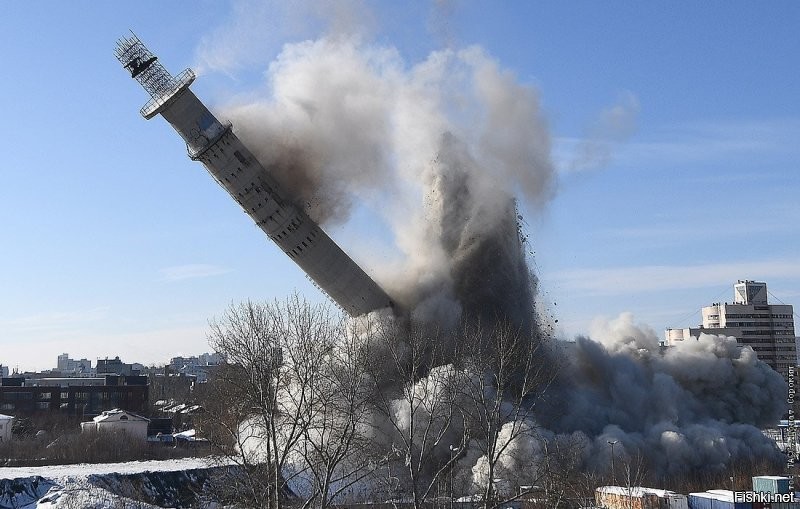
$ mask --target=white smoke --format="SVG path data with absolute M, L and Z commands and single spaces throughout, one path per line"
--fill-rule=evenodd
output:
M 368 268 L 391 296 L 412 310 L 412 317 L 447 325 L 455 323 L 462 314 L 534 315 L 528 268 L 519 242 L 513 199 L 518 198 L 531 208 L 542 207 L 555 196 L 556 180 L 551 157 L 551 136 L 535 88 L 522 82 L 479 47 L 434 51 L 418 63 L 406 63 L 395 48 L 367 43 L 363 35 L 349 36 L 337 32 L 321 38 L 285 45 L 269 66 L 267 86 L 244 103 L 230 105 L 223 110 L 244 142 L 315 220 L 328 225 L 347 221 L 355 204 L 371 207 L 390 227 L 399 256 L 395 261 L 367 260 Z M 609 440 L 618 440 L 620 458 L 643 454 L 654 471 L 668 473 L 684 470 L 716 469 L 742 457 L 776 458 L 777 449 L 757 428 L 774 422 L 783 414 L 783 378 L 732 339 L 705 335 L 662 352 L 654 331 L 635 324 L 629 314 L 615 320 L 595 323 L 593 339 L 579 338 L 566 348 L 566 367 L 531 426 L 540 431 L 511 446 L 500 464 L 507 472 L 519 467 L 517 458 L 538 456 L 546 440 L 577 440 L 587 443 L 583 467 L 604 470 L 610 462 Z M 575 165 L 576 169 L 605 163 L 610 147 L 632 133 L 638 104 L 631 94 L 620 105 L 602 113 Z M 478 479 L 486 461 L 473 446 L 459 462 L 460 468 Z M 403 401 L 396 401 L 396 418 L 402 423 Z M 422 390 L 430 380 L 424 379 L 412 391 Z M 440 367 L 431 373 L 444 373 L 452 367 Z
M 786 386 L 782 376 L 758 359 L 751 347 L 742 347 L 732 338 L 705 334 L 668 348 L 660 347 L 657 336 L 650 328 L 636 323 L 630 312 L 611 320 L 597 319 L 592 331 L 599 341 L 581 337 L 565 348 L 566 362 L 554 387 L 523 422 L 506 421 L 497 438 L 497 461 L 494 476 L 505 480 L 509 489 L 539 483 L 546 469 L 569 462 L 577 470 L 606 473 L 611 463 L 610 440 L 616 443 L 614 455 L 619 467 L 640 467 L 650 475 L 669 475 L 704 472 L 719 472 L 738 462 L 752 459 L 780 462 L 782 456 L 774 442 L 763 434 L 759 428 L 775 424 L 785 411 Z M 449 446 L 460 443 L 461 424 L 443 417 L 452 406 L 466 403 L 449 391 L 454 380 L 475 375 L 449 365 L 433 368 L 429 375 L 404 389 L 408 396 L 392 402 L 395 430 L 383 419 L 375 418 L 374 424 L 390 437 L 397 432 L 409 432 L 411 419 L 434 423 L 429 432 L 445 437 L 430 447 L 434 456 L 445 462 L 449 457 Z M 476 489 L 485 485 L 489 459 L 484 455 L 487 445 L 474 436 L 462 452 L 454 476 L 467 479 L 466 486 Z M 410 397 L 415 401 L 416 414 L 409 409 Z
M 750 458 L 776 459 L 780 457 L 774 443 L 761 433 L 760 427 L 774 425 L 786 410 L 786 386 L 782 376 L 758 359 L 751 347 L 738 345 L 734 338 L 702 334 L 699 339 L 686 340 L 662 351 L 652 330 L 634 323 L 632 316 L 628 312 L 614 320 L 595 322 L 594 333 L 599 341 L 579 337 L 566 351 L 568 364 L 562 375 L 562 382 L 551 393 L 551 409 L 542 413 L 542 421 L 546 427 L 559 433 L 582 432 L 593 440 L 595 466 L 607 465 L 610 454 L 608 440 L 619 440 L 617 452 L 630 458 L 641 451 L 655 472 L 674 473 L 685 469 L 694 470 L 717 470 L 732 461 Z
M 490 239 L 499 232 L 508 230 L 512 199 L 518 195 L 534 206 L 542 206 L 554 195 L 555 181 L 550 155 L 550 135 L 540 109 L 537 90 L 521 83 L 479 47 L 433 52 L 423 61 L 408 67 L 394 48 L 366 44 L 358 37 L 335 36 L 286 45 L 269 67 L 267 88 L 261 98 L 226 108 L 223 114 L 232 120 L 237 133 L 312 218 L 324 225 L 348 221 L 354 202 L 370 207 L 391 226 L 399 259 L 392 263 L 366 261 L 391 296 L 426 318 L 453 323 L 462 310 L 457 265 L 475 256 L 486 242 L 508 244 L 507 239 Z M 520 249 L 507 260 L 518 272 L 522 256 Z
M 615 441 L 614 458 L 620 468 L 641 465 L 648 474 L 662 476 L 703 472 L 719 472 L 740 461 L 756 459 L 779 462 L 782 456 L 775 444 L 760 431 L 761 426 L 774 424 L 784 412 L 786 386 L 781 376 L 757 358 L 750 347 L 740 347 L 733 338 L 705 335 L 662 350 L 653 331 L 636 323 L 629 312 L 610 321 L 597 320 L 594 329 L 599 341 L 579 338 L 565 349 L 566 360 L 556 384 L 523 421 L 515 422 L 511 410 L 497 437 L 497 461 L 493 476 L 502 480 L 497 489 L 513 493 L 521 486 L 542 483 L 542 476 L 556 467 L 605 474 L 612 462 L 609 441 Z M 447 462 L 455 445 L 459 457 L 452 475 L 464 481 L 458 489 L 479 492 L 486 484 L 488 472 L 487 444 L 477 435 L 463 443 L 464 423 L 453 417 L 452 408 L 467 408 L 469 398 L 461 392 L 464 378 L 480 376 L 467 368 L 445 365 L 432 368 L 427 375 L 396 390 L 398 398 L 387 402 L 386 412 L 372 411 L 359 416 L 363 423 L 363 436 L 390 453 L 388 465 L 380 461 L 356 467 L 362 480 L 340 495 L 340 500 L 368 500 L 380 493 L 390 496 L 384 481 L 387 470 L 402 480 L 408 474 L 403 465 L 410 455 L 426 450 L 431 462 Z M 252 461 L 264 453 L 260 429 L 251 419 L 240 427 L 243 448 Z M 312 482 L 299 455 L 286 469 L 295 493 L 310 493 Z M 361 325 L 354 333 L 377 346 L 380 333 Z M 353 460 L 347 460 L 342 469 L 353 469 Z
M 394 256 L 371 259 L 361 253 L 354 254 L 388 293 L 418 319 L 452 325 L 465 313 L 508 317 L 523 323 L 533 307 L 532 282 L 516 232 L 514 200 L 519 199 L 525 209 L 543 207 L 555 194 L 557 185 L 551 151 L 551 135 L 540 106 L 538 89 L 518 78 L 478 46 L 457 47 L 449 26 L 456 3 L 439 1 L 431 5 L 429 29 L 445 38 L 447 46 L 416 62 L 406 62 L 394 46 L 369 42 L 376 18 L 363 2 L 352 0 L 324 4 L 302 1 L 289 8 L 279 2 L 254 3 L 250 0 L 238 0 L 230 18 L 202 41 L 197 55 L 203 69 L 229 73 L 269 61 L 264 88 L 248 93 L 246 100 L 226 106 L 222 113 L 233 121 L 236 132 L 315 221 L 328 226 L 347 222 L 355 204 L 368 208 L 391 228 Z M 578 147 L 574 167 L 604 164 L 614 146 L 633 132 L 639 102 L 632 93 L 624 93 L 618 104 L 601 112 Z M 325 35 L 278 47 L 275 37 L 307 37 L 312 33 Z M 472 274 L 492 274 L 489 284 Z

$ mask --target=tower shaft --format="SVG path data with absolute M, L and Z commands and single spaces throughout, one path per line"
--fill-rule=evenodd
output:
M 235 134 L 230 123 L 221 123 L 195 95 L 189 88 L 195 77 L 190 69 L 173 78 L 135 36 L 119 40 L 116 53 L 118 59 L 152 96 L 141 112 L 146 119 L 161 114 L 185 141 L 190 159 L 201 162 L 214 178 L 283 252 L 287 254 L 307 275 L 314 283 L 351 316 L 356 316 L 393 305 L 389 297 L 295 202 Z

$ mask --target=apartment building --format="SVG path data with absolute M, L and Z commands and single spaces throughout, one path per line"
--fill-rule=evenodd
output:
M 797 351 L 795 343 L 795 332 L 793 306 L 786 304 L 770 304 L 766 283 L 740 279 L 734 286 L 734 298 L 732 303 L 718 302 L 702 308 L 702 325 L 696 328 L 667 329 L 666 334 L 667 345 L 672 345 L 676 342 L 698 337 L 702 333 L 735 337 L 740 344 L 750 346 L 757 353 L 758 357 L 784 376 L 788 376 L 789 366 L 797 366 Z

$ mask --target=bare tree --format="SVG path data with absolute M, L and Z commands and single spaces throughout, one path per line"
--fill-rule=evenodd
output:
M 228 402 L 228 418 L 222 426 L 237 453 L 230 458 L 240 465 L 249 479 L 245 491 L 254 503 L 276 509 L 280 508 L 287 493 L 291 477 L 302 472 L 288 468 L 298 445 L 306 435 L 308 422 L 304 415 L 308 407 L 314 407 L 315 383 L 319 366 L 323 363 L 335 340 L 337 318 L 333 317 L 327 306 L 311 306 L 296 295 L 283 302 L 260 304 L 249 302 L 231 306 L 220 319 L 211 322 L 210 342 L 212 347 L 225 357 L 228 368 L 224 382 L 230 397 L 236 398 Z
M 581 506 L 594 504 L 594 491 L 600 481 L 595 473 L 585 471 L 583 462 L 584 453 L 589 446 L 588 440 L 583 434 L 573 435 L 553 436 L 543 442 L 544 448 L 544 454 L 538 466 L 540 476 L 535 483 L 541 486 L 545 507 L 549 508 Z
M 634 504 L 633 499 L 636 488 L 641 486 L 647 475 L 647 470 L 645 464 L 645 459 L 641 451 L 637 449 L 634 458 L 626 454 L 624 458 L 624 466 L 623 470 L 626 489 L 628 497 L 628 505 L 629 509 L 633 509 Z
M 415 508 L 420 508 L 433 493 L 439 483 L 453 467 L 459 456 L 451 453 L 450 446 L 461 452 L 466 444 L 465 420 L 454 400 L 460 394 L 456 386 L 459 376 L 451 363 L 452 353 L 447 351 L 447 342 L 438 330 L 414 325 L 384 327 L 377 336 L 386 360 L 383 364 L 373 364 L 372 379 L 375 385 L 372 404 L 375 411 L 381 418 L 382 429 L 389 488 L 399 491 L 404 484 Z M 403 466 L 395 470 L 396 477 L 391 475 L 390 465 L 401 461 Z
M 209 379 L 206 392 L 202 401 L 205 411 L 203 415 L 202 426 L 210 441 L 215 453 L 210 459 L 216 461 L 220 467 L 211 481 L 209 495 L 216 502 L 245 505 L 249 502 L 268 500 L 272 489 L 268 466 L 246 452 L 246 439 L 240 433 L 241 424 L 248 421 L 253 415 L 253 409 L 248 401 L 246 374 L 241 366 L 226 363 L 221 365 Z
M 504 472 L 497 471 L 501 463 L 515 463 L 518 470 L 524 468 L 519 462 L 532 461 L 529 454 L 518 454 L 523 441 L 546 444 L 534 417 L 535 407 L 555 378 L 555 367 L 546 354 L 543 340 L 536 335 L 499 320 L 493 327 L 484 328 L 479 325 L 465 327 L 462 356 L 464 365 L 461 396 L 457 401 L 467 420 L 473 442 L 482 452 L 482 474 L 476 487 L 480 492 L 484 507 L 488 509 L 528 494 L 523 485 L 515 481 L 506 468 Z M 537 464 L 525 465 L 526 470 L 540 476 L 542 468 L 549 469 L 551 452 L 545 449 Z M 504 473 L 503 486 L 496 486 L 499 473 Z
M 351 324 L 341 314 L 332 312 L 327 305 L 311 305 L 295 296 L 284 302 L 265 304 L 246 303 L 231 306 L 222 318 L 211 323 L 211 345 L 227 359 L 210 385 L 206 425 L 216 436 L 214 442 L 221 453 L 238 466 L 222 483 L 239 495 L 224 497 L 230 501 L 279 509 L 287 496 L 292 495 L 305 507 L 328 507 L 362 479 L 372 476 L 380 463 L 371 452 L 369 413 L 372 385 L 364 369 L 370 359 L 369 342 L 362 341 Z
M 237 477 L 228 481 L 249 503 L 279 509 L 293 484 L 300 492 L 305 507 L 327 508 L 341 499 L 354 484 L 369 478 L 374 483 L 386 466 L 386 484 L 395 494 L 406 493 L 417 509 L 430 500 L 448 476 L 452 479 L 456 464 L 475 443 L 485 459 L 485 474 L 479 487 L 486 509 L 527 493 L 518 489 L 511 495 L 498 493 L 495 483 L 499 463 L 513 457 L 523 437 L 537 441 L 538 428 L 531 416 L 538 400 L 549 385 L 552 371 L 540 361 L 540 343 L 510 326 L 499 325 L 491 329 L 471 328 L 460 339 L 462 346 L 434 328 L 391 321 L 367 321 L 367 331 L 350 331 L 341 315 L 332 315 L 325 306 L 310 306 L 296 296 L 283 303 L 232 305 L 222 318 L 211 323 L 210 344 L 227 359 L 215 380 L 218 404 L 208 406 L 218 447 L 239 467 Z
M 299 453 L 307 467 L 312 486 L 312 493 L 305 505 L 314 505 L 321 508 L 328 507 L 355 484 L 372 476 L 377 464 L 369 435 L 371 389 L 366 371 L 370 358 L 369 342 L 362 341 L 356 326 L 352 325 L 338 331 L 336 343 L 328 350 L 324 361 L 319 365 L 311 388 L 313 394 L 301 415 L 304 434 Z

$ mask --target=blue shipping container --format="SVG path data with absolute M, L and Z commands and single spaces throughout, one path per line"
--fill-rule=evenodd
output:
M 689 509 L 713 509 L 712 504 L 713 498 L 708 497 L 701 493 L 690 493 L 687 498 L 688 504 Z
M 702 493 L 692 493 L 688 495 L 688 503 L 689 509 L 753 509 L 752 503 L 734 503 L 731 497 L 727 497 L 723 495 L 704 492 Z

